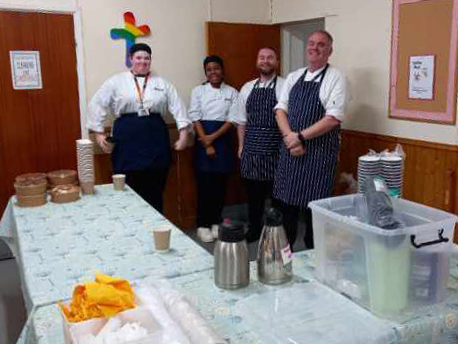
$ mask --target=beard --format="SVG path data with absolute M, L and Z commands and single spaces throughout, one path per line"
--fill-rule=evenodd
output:
M 266 76 L 271 75 L 276 72 L 275 71 L 276 69 L 272 66 L 269 67 L 259 68 L 258 69 L 261 74 Z

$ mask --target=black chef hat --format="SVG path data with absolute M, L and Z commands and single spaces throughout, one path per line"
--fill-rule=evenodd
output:
M 144 51 L 148 53 L 150 56 L 152 53 L 151 49 L 147 44 L 143 43 L 137 43 L 130 47 L 130 51 L 129 49 L 130 56 L 132 56 L 138 51 Z
M 204 69 L 205 70 L 207 64 L 212 63 L 210 62 L 215 62 L 219 64 L 223 70 L 224 68 L 223 60 L 218 56 L 216 55 L 210 55 L 205 58 L 203 63 Z

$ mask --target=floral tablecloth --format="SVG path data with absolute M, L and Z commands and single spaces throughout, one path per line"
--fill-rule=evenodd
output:
M 22 208 L 15 205 L 15 196 L 11 199 L 0 223 L 0 238 L 4 239 L 14 252 L 19 264 L 25 302 L 29 311 L 34 307 L 67 298 L 71 295 L 75 283 L 93 279 L 96 272 L 118 275 L 131 280 L 140 280 L 152 274 L 162 277 L 172 277 L 213 268 L 213 260 L 211 256 L 130 189 L 123 191 L 114 191 L 112 184 L 96 187 L 96 194 L 83 197 L 75 202 L 63 204 L 48 203 L 44 206 L 32 208 Z M 155 253 L 152 232 L 152 227 L 168 225 L 172 228 L 171 241 L 171 250 L 166 253 Z
M 133 191 L 114 192 L 111 185 L 97 187 L 97 195 L 84 197 L 78 202 L 62 205 L 49 203 L 44 207 L 25 209 L 15 207 L 13 198 L 0 223 L 0 234 L 13 248 L 20 263 L 24 292 L 30 315 L 17 344 L 62 344 L 64 340 L 61 320 L 56 301 L 70 298 L 74 283 L 92 279 L 96 271 L 125 277 L 137 284 L 149 284 L 163 277 L 189 298 L 215 330 L 230 343 L 251 344 L 307 343 L 406 344 L 456 344 L 458 340 L 458 249 L 451 255 L 450 268 L 449 297 L 443 304 L 423 308 L 396 321 L 381 319 L 313 279 L 314 251 L 296 252 L 293 259 L 294 279 L 289 283 L 274 287 L 257 282 L 255 262 L 251 262 L 251 284 L 246 288 L 231 292 L 219 289 L 213 284 L 213 257 L 173 226 L 171 252 L 155 253 L 150 228 L 165 224 L 172 225 L 161 215 L 145 203 Z

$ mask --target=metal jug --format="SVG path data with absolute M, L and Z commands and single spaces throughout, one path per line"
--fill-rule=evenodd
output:
M 247 243 L 245 239 L 244 229 L 241 223 L 226 221 L 220 226 L 218 238 L 214 248 L 214 277 L 215 285 L 224 289 L 236 289 L 244 287 L 249 284 L 249 259 Z
M 259 241 L 257 259 L 257 266 L 258 280 L 265 284 L 275 285 L 287 282 L 292 279 L 292 252 L 284 229 L 282 225 L 282 214 L 277 210 L 269 207 L 266 211 L 264 218 L 264 227 Z

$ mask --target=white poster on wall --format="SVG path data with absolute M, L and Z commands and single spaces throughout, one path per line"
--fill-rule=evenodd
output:
M 435 57 L 432 55 L 427 55 L 423 56 L 410 56 L 410 67 L 409 90 L 409 98 L 414 99 L 421 99 L 432 100 L 434 96 L 434 92 L 433 88 L 434 82 L 434 73 Z
M 11 62 L 12 76 L 13 88 L 17 90 L 30 89 L 42 89 L 42 78 L 40 62 L 40 58 L 39 51 L 10 51 L 10 58 Z

